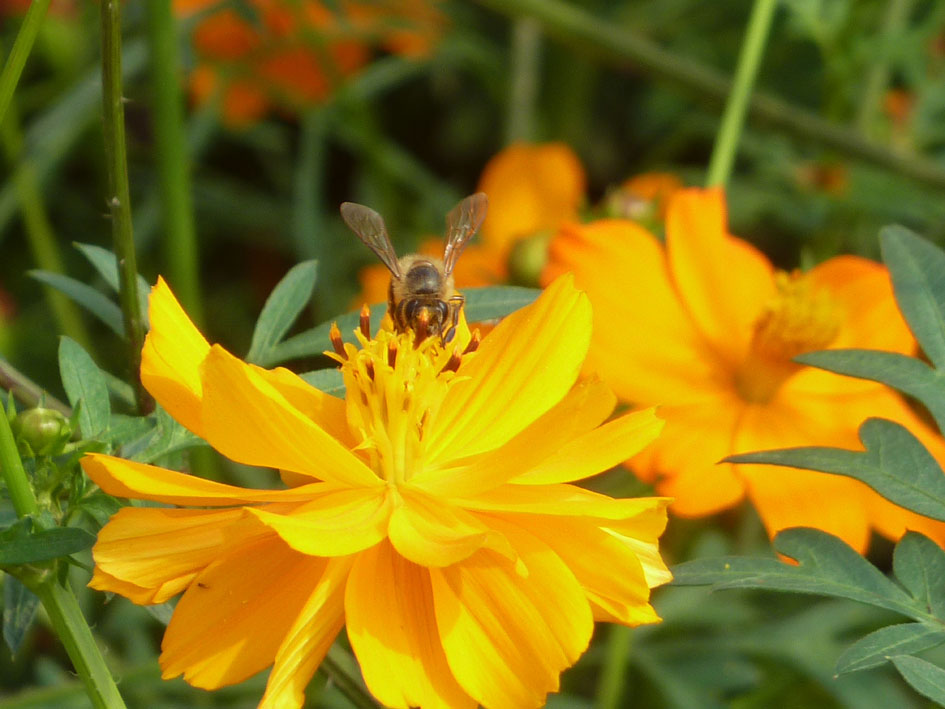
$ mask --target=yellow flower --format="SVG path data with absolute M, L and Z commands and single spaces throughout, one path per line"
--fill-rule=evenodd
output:
M 753 246 L 728 234 L 724 196 L 720 190 L 687 189 L 676 193 L 668 206 L 665 246 L 635 222 L 607 220 L 564 228 L 552 243 L 547 279 L 569 271 L 594 305 L 595 330 L 586 365 L 605 380 L 624 401 L 644 406 L 660 403 L 659 415 L 668 422 L 660 440 L 633 461 L 634 470 L 674 500 L 672 511 L 692 518 L 730 508 L 748 497 L 757 509 L 770 535 L 793 525 L 816 527 L 836 535 L 861 552 L 867 548 L 871 529 L 896 540 L 909 528 L 945 543 L 945 525 L 903 510 L 854 479 L 803 470 L 770 466 L 719 464 L 719 460 L 736 453 L 808 445 L 860 448 L 856 429 L 870 415 L 904 423 L 943 461 L 945 442 L 916 416 L 895 392 L 877 383 L 845 377 L 793 363 L 795 355 L 827 348 L 863 348 L 912 353 L 916 345 L 896 307 L 888 274 L 882 265 L 853 256 L 836 256 L 804 274 L 780 272 Z
M 301 707 L 305 687 L 343 625 L 369 689 L 383 704 L 394 707 L 536 707 L 559 686 L 559 676 L 587 647 L 595 619 L 634 625 L 659 621 L 649 602 L 649 589 L 671 578 L 656 549 L 665 521 L 665 499 L 614 499 L 570 484 L 616 465 L 654 439 L 663 424 L 649 409 L 606 422 L 616 399 L 597 379 L 575 383 L 590 340 L 591 314 L 587 298 L 566 277 L 553 283 L 533 305 L 509 316 L 470 353 L 465 327 L 447 349 L 431 338 L 416 346 L 411 335 L 384 331 L 338 349 L 348 398 L 329 397 L 285 369 L 262 370 L 205 341 L 161 280 L 151 294 L 150 331 L 143 354 L 142 381 L 173 416 L 233 461 L 278 469 L 291 488 L 275 490 L 244 489 L 96 453 L 82 459 L 86 473 L 109 494 L 183 506 L 171 508 L 125 507 L 102 529 L 93 553 L 97 567 L 90 585 L 144 604 L 161 602 L 183 592 L 163 639 L 160 661 L 166 679 L 182 674 L 192 685 L 210 689 L 238 682 L 273 664 L 262 707 Z

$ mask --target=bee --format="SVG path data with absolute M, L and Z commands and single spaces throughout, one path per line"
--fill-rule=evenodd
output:
M 419 342 L 427 336 L 439 336 L 443 343 L 452 341 L 465 300 L 464 296 L 455 292 L 452 273 L 459 257 L 469 240 L 478 230 L 486 215 L 488 204 L 487 195 L 481 192 L 466 197 L 453 208 L 446 217 L 447 227 L 443 259 L 417 254 L 410 254 L 399 259 L 392 245 L 383 219 L 379 213 L 361 204 L 346 202 L 340 206 L 341 217 L 363 243 L 375 253 L 390 271 L 391 277 L 388 289 L 388 311 L 398 332 L 415 331 Z

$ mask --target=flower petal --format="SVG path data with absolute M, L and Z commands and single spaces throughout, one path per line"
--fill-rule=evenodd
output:
M 599 373 L 623 400 L 644 405 L 678 403 L 701 399 L 718 389 L 720 363 L 706 340 L 696 328 L 672 284 L 662 243 L 637 224 L 626 220 L 600 220 L 587 224 L 565 226 L 556 235 L 549 249 L 549 263 L 542 277 L 544 283 L 566 272 L 572 272 L 577 286 L 586 291 L 593 307 L 593 337 L 584 370 Z
M 480 548 L 490 548 L 511 559 L 515 559 L 515 555 L 505 538 L 463 510 L 419 491 L 403 488 L 399 491 L 403 501 L 394 511 L 390 520 L 389 534 L 390 540 L 396 551 L 410 561 L 425 567 L 450 565 L 467 558 Z
M 386 537 L 391 510 L 388 493 L 385 488 L 328 490 L 323 494 L 309 495 L 312 501 L 281 514 L 258 508 L 248 508 L 246 512 L 280 536 L 286 544 L 302 554 L 331 557 L 351 554 L 373 546 Z
M 709 189 L 687 189 L 676 192 L 670 200 L 666 224 L 668 257 L 675 285 L 690 313 L 700 329 L 714 346 L 729 362 L 740 363 L 746 355 L 755 322 L 763 306 L 774 293 L 773 269 L 766 257 L 746 242 L 728 235 L 725 199 L 721 188 Z
M 143 604 L 162 603 L 185 589 L 199 572 L 218 557 L 222 547 L 243 513 L 241 509 L 227 509 L 222 511 L 125 507 L 118 511 L 100 531 L 93 552 L 97 571 L 108 576 L 94 576 L 89 586 L 99 590 L 112 591 L 125 595 L 124 591 L 132 590 L 131 600 Z M 112 580 L 133 585 L 138 591 L 119 585 L 112 586 Z
M 348 446 L 356 445 L 348 427 L 345 400 L 323 392 L 305 381 L 295 373 L 282 367 L 268 370 L 249 364 L 250 368 L 271 385 L 296 409 L 330 435 Z
M 269 676 L 264 697 L 259 705 L 259 709 L 276 709 L 301 708 L 305 702 L 304 690 L 344 625 L 344 595 L 345 585 L 352 563 L 352 558 L 342 558 L 329 561 L 323 574 L 277 651 L 273 668 Z
M 378 477 L 352 452 L 293 405 L 252 367 L 234 357 L 218 346 L 214 346 L 205 360 L 202 371 L 204 387 L 203 427 L 206 440 L 218 451 L 235 461 L 250 465 L 279 468 L 350 486 L 367 487 L 383 485 Z
M 358 556 L 348 580 L 345 596 L 346 625 L 348 636 L 369 690 L 385 706 L 405 709 L 417 706 L 446 709 L 474 707 L 475 703 L 457 683 L 446 661 L 434 613 L 429 571 L 406 560 L 394 551 L 389 543 L 384 542 Z
M 492 522 L 512 543 L 527 568 L 527 574 L 517 573 L 513 565 L 485 549 L 459 564 L 430 570 L 437 623 L 450 668 L 461 686 L 482 705 L 493 707 L 543 707 L 547 693 L 558 690 L 560 672 L 574 663 L 587 646 L 593 629 L 592 612 L 583 591 L 571 571 L 549 547 L 520 528 L 496 518 Z
M 273 536 L 236 548 L 207 567 L 185 593 L 176 607 L 163 639 L 160 660 L 163 679 L 169 679 L 184 673 L 184 679 L 197 688 L 212 689 L 241 681 L 272 664 L 278 649 L 325 572 L 328 560 L 299 554 Z
M 107 493 L 114 496 L 149 500 L 171 504 L 185 505 L 224 506 L 257 502 L 288 502 L 309 500 L 316 493 L 328 489 L 338 489 L 334 485 L 318 482 L 286 490 L 260 490 L 237 487 L 154 466 L 96 453 L 88 453 L 81 460 L 82 468 L 89 477 Z
M 605 471 L 634 456 L 658 437 L 666 422 L 657 416 L 655 407 L 626 414 L 568 442 L 536 467 L 512 479 L 517 484 L 541 485 L 571 482 L 593 476 Z
M 508 316 L 483 341 L 476 354 L 462 362 L 457 374 L 460 380 L 453 383 L 427 433 L 427 450 L 430 463 L 456 459 L 495 448 L 509 440 L 564 397 L 575 381 L 589 344 L 591 320 L 590 306 L 585 295 L 574 288 L 572 278 L 565 277 L 550 285 L 536 302 Z
M 155 399 L 172 417 L 197 435 L 201 435 L 201 412 L 202 387 L 199 371 L 200 366 L 210 349 L 209 345 L 186 314 L 163 278 L 159 277 L 150 294 L 149 305 L 150 331 L 147 335 L 141 356 L 141 379 L 144 386 Z

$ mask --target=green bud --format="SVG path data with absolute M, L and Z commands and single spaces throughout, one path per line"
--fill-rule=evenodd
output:
M 26 444 L 35 456 L 53 455 L 61 451 L 63 446 L 72 436 L 72 427 L 68 419 L 59 411 L 52 409 L 38 407 L 19 413 L 13 423 L 14 433 L 18 440 Z

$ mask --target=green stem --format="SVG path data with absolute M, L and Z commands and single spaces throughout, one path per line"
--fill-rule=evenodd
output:
M 39 510 L 34 493 L 18 452 L 10 424 L 6 414 L 5 407 L 0 406 L 0 468 L 15 511 L 18 517 L 23 517 L 37 514 Z
M 868 137 L 889 81 L 890 73 L 890 56 L 894 43 L 904 28 L 914 6 L 914 0 L 889 0 L 875 42 L 877 50 L 876 57 L 867 74 L 856 123 L 860 132 Z
M 34 407 L 42 404 L 47 407 L 58 411 L 68 418 L 72 415 L 72 409 L 55 397 L 49 394 L 38 385 L 11 365 L 8 361 L 0 356 L 0 388 L 10 392 L 23 403 L 29 407 Z
M 336 645 L 331 648 L 321 664 L 319 669 L 327 675 L 338 688 L 352 703 L 358 709 L 378 709 L 379 705 L 368 692 L 362 683 L 356 679 L 355 663 L 348 653 Z
M 545 33 L 571 46 L 616 66 L 633 68 L 673 83 L 695 94 L 722 101 L 730 94 L 731 82 L 727 76 L 693 60 L 675 55 L 647 39 L 560 0 L 477 0 L 481 4 L 512 17 L 529 16 L 540 22 Z M 832 149 L 865 162 L 873 164 L 934 187 L 945 188 L 945 168 L 933 161 L 912 155 L 900 154 L 864 138 L 845 126 L 823 120 L 818 116 L 770 95 L 755 91 L 750 100 L 748 110 L 750 115 L 786 133 Z
M 70 589 L 60 584 L 53 573 L 45 582 L 31 588 L 40 599 L 59 638 L 63 644 L 79 676 L 94 707 L 105 709 L 117 709 L 126 707 L 81 611 L 75 596 Z
M 730 176 L 755 79 L 757 75 L 778 0 L 755 0 L 749 20 L 745 38 L 742 44 L 731 93 L 728 98 L 709 164 L 706 182 L 707 186 L 725 186 Z
M 165 261 L 168 267 L 168 276 L 188 314 L 198 325 L 203 323 L 201 290 L 199 280 L 199 253 L 193 214 L 192 192 L 184 124 L 183 100 L 177 46 L 177 35 L 170 0 L 146 0 L 148 35 L 151 59 L 151 71 L 154 102 L 155 147 L 163 207 L 163 224 L 165 232 Z
M 120 0 L 101 0 L 103 115 L 103 131 L 110 191 L 108 201 L 112 223 L 114 249 L 119 263 L 120 279 L 119 299 L 122 310 L 129 351 L 129 358 L 132 380 L 135 386 L 137 406 L 141 413 L 151 406 L 140 380 L 140 362 L 144 331 L 137 291 L 137 269 L 131 215 L 130 191 L 128 182 L 121 72 L 121 27 Z
M 632 628 L 620 625 L 612 625 L 609 629 L 605 650 L 604 663 L 598 685 L 596 709 L 617 709 L 623 705 L 621 701 L 625 689 L 627 662 L 632 646 Z
M 510 92 L 506 131 L 506 143 L 534 140 L 534 115 L 539 83 L 541 44 L 541 26 L 535 19 L 527 17 L 517 18 L 513 25 Z
M 42 21 L 50 4 L 50 0 L 33 0 L 30 5 L 0 76 L 0 123 L 2 123 L 13 96 L 16 87 L 39 30 Z

